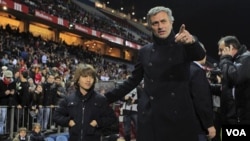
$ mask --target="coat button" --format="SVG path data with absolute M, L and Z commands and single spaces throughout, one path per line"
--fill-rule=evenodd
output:
M 153 79 L 150 80 L 152 84 L 154 81 Z
M 149 97 L 151 101 L 152 100 L 155 98 L 152 96 Z
M 152 63 L 150 62 L 149 61 L 148 66 L 152 66 Z
M 170 61 L 172 61 L 172 58 L 167 59 Z
M 171 96 L 175 96 L 175 93 L 173 92 L 172 91 Z
M 155 49 L 154 48 L 150 51 L 155 52 Z

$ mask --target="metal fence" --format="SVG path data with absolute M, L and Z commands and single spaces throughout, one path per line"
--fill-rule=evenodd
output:
M 42 131 L 45 132 L 52 132 L 58 133 L 67 131 L 67 128 L 63 128 L 57 125 L 56 124 L 52 119 L 54 110 L 57 106 L 52 107 L 50 106 L 39 107 L 38 109 L 39 109 L 38 113 L 33 113 L 35 112 L 30 109 L 30 107 L 17 108 L 17 106 L 0 106 L 0 136 L 8 136 L 11 138 L 13 138 L 20 127 L 26 127 L 31 132 L 33 123 L 40 123 L 42 127 Z M 119 83 L 112 81 L 99 81 L 95 86 L 95 90 L 100 93 L 104 93 L 115 87 Z M 115 111 L 119 106 L 119 102 L 118 104 L 114 104 L 112 105 Z M 49 111 L 49 114 L 47 114 L 47 111 Z
M 47 113 L 41 112 L 35 113 L 27 107 L 22 108 L 18 108 L 15 106 L 0 106 L 0 135 L 9 135 L 10 138 L 13 138 L 20 127 L 25 127 L 30 131 L 31 131 L 33 123 L 37 123 L 37 122 L 41 124 L 43 128 L 44 129 L 47 131 L 54 131 L 61 130 L 61 128 L 54 123 L 51 117 L 53 116 L 53 112 L 56 107 L 51 107 L 49 106 L 40 108 L 40 111 L 45 111 L 43 110 L 48 109 L 49 113 L 46 120 L 46 114 Z M 42 125 L 46 125 L 43 123 L 47 120 L 46 127 L 45 127 Z M 41 114 L 42 113 L 42 115 L 38 115 Z M 40 121 L 39 119 L 40 116 Z M 62 131 L 57 131 L 60 132 Z

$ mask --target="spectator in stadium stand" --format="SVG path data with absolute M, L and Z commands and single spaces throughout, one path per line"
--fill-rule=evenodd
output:
M 154 42 L 144 46 L 139 50 L 136 64 L 131 76 L 122 84 L 105 94 L 109 101 L 112 102 L 116 101 L 123 97 L 129 92 L 140 84 L 143 78 L 144 80 L 144 92 L 147 96 L 145 109 L 143 111 L 143 117 L 139 120 L 142 120 L 141 124 L 144 124 L 143 128 L 138 128 L 137 133 L 137 141 L 161 141 L 165 140 L 174 141 L 184 141 L 182 140 L 198 141 L 198 125 L 189 90 L 189 69 L 191 61 L 200 60 L 205 57 L 205 53 L 198 41 L 197 37 L 193 36 L 186 28 L 184 24 L 182 24 L 178 33 L 176 34 L 173 30 L 173 26 L 174 20 L 171 9 L 162 6 L 158 6 L 149 10 L 148 15 L 147 13 L 148 24 L 151 29 Z
M 37 84 L 41 83 L 42 79 L 42 75 L 43 77 L 41 70 L 41 66 L 38 64 L 34 64 L 31 66 L 30 75 L 30 76 L 33 80 L 35 84 Z
M 32 78 L 28 78 L 29 86 L 29 93 L 34 92 L 36 87 L 36 84 L 35 84 L 33 79 Z
M 41 126 L 43 123 L 43 103 L 44 95 L 43 88 L 41 84 L 37 84 L 35 90 L 31 92 L 31 107 L 30 112 L 33 119 L 37 118 L 37 122 L 39 122 Z
M 5 123 L 0 125 L 0 134 L 4 134 L 7 132 L 8 132 L 10 125 L 10 112 L 7 112 L 8 109 L 10 109 L 6 107 L 9 106 L 14 106 L 17 104 L 16 89 L 16 84 L 13 78 L 13 72 L 9 70 L 5 70 L 3 75 L 3 79 L 0 80 L 0 110 L 1 122 Z
M 54 108 L 57 103 L 56 102 L 56 86 L 54 82 L 55 76 L 51 74 L 49 75 L 48 75 L 45 83 L 43 83 L 43 90 L 44 94 L 43 105 L 43 113 L 42 111 L 43 116 L 42 123 L 43 123 L 42 125 L 42 129 L 43 131 L 47 130 L 49 121 L 51 114 L 50 114 L 52 109 Z
M 20 128 L 19 128 L 18 132 L 14 138 L 13 141 L 29 141 L 28 133 L 27 135 L 28 129 L 26 127 L 22 127 Z
M 1 60 L 1 64 L 4 66 L 9 64 L 9 56 L 6 52 L 6 55 L 5 53 Z
M 33 126 L 32 130 L 30 134 L 30 141 L 45 141 L 45 137 L 43 133 L 41 131 L 41 127 L 40 123 L 34 123 Z
M 5 71 L 9 68 L 6 66 L 2 66 L 2 68 L 0 74 L 0 79 L 4 78 L 3 77 L 4 71 Z
M 29 128 L 30 123 L 28 123 L 28 115 L 29 117 L 28 109 L 30 105 L 31 101 L 31 97 L 29 91 L 29 83 L 27 79 L 29 77 L 28 72 L 28 71 L 23 70 L 25 71 L 18 72 L 16 73 L 20 76 L 19 77 L 16 81 L 16 90 L 18 98 L 18 103 L 17 108 L 19 111 L 19 121 L 23 121 L 24 122 L 19 122 L 19 126 L 23 125 L 29 129 L 31 129 L 31 125 Z
M 43 54 L 41 58 L 42 64 L 44 66 L 46 66 L 48 61 L 48 56 L 46 52 L 44 53 Z
M 56 92 L 56 102 L 58 105 L 58 102 L 66 96 L 66 91 L 65 84 L 63 84 L 62 79 L 62 77 L 60 76 L 56 76 L 55 78 Z

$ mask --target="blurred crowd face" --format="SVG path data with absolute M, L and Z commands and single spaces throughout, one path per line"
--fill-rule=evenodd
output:
M 49 75 L 47 79 L 47 82 L 50 83 L 54 83 L 55 77 L 53 75 Z
M 167 13 L 162 11 L 156 14 L 151 16 L 150 18 L 151 24 L 151 28 L 153 33 L 156 37 L 164 39 L 168 37 L 172 29 L 172 25 L 173 23 L 170 19 L 170 18 L 167 14 Z
M 56 78 L 54 82 L 57 84 L 55 85 L 61 85 L 62 83 L 61 79 L 60 78 Z
M 27 133 L 26 131 L 20 131 L 19 135 L 21 136 L 19 137 L 25 137 Z
M 41 129 L 41 126 L 36 126 L 35 125 L 34 130 L 36 133 L 40 133 Z
M 36 89 L 38 92 L 42 92 L 43 90 L 42 85 L 37 85 Z

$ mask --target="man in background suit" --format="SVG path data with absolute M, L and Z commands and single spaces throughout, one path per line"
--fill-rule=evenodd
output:
M 195 112 L 197 116 L 197 119 L 200 125 L 199 140 L 200 141 L 208 141 L 208 139 L 210 139 L 214 138 L 216 134 L 216 130 L 214 126 L 213 119 L 212 99 L 212 95 L 210 89 L 210 85 L 208 79 L 207 79 L 205 70 L 203 69 L 203 65 L 205 65 L 206 61 L 206 55 L 202 60 L 198 61 L 194 61 L 191 63 L 190 70 L 190 91 L 195 109 Z M 204 46 L 201 44 L 204 50 L 205 50 Z

